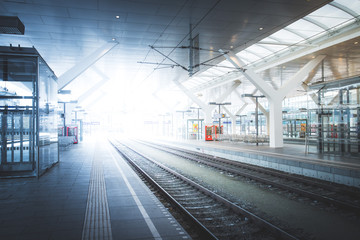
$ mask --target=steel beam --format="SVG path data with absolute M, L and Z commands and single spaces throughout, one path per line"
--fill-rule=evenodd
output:
M 238 69 L 240 73 L 242 73 L 245 77 L 247 79 L 260 91 L 268 98 L 273 98 L 276 94 L 275 90 L 267 83 L 262 79 L 251 69 L 242 67 L 245 66 L 245 63 L 240 60 L 240 58 L 230 51 L 227 53 L 224 51 L 220 49 L 219 51 L 224 54 L 224 55 L 229 62 L 233 64 L 234 67 Z
M 160 98 L 157 94 L 157 92 L 154 92 L 152 95 L 154 98 L 155 99 L 162 105 L 166 108 L 167 112 L 172 112 L 180 102 L 176 102 L 173 106 L 169 106 L 168 104 L 169 103 Z
M 110 80 L 106 75 L 99 70 L 95 68 L 94 67 L 94 71 L 99 75 L 102 76 L 103 79 L 101 80 L 88 90 L 84 93 L 78 98 L 78 104 L 80 105 L 90 96 L 96 91 L 100 89 L 106 82 Z
M 340 97 L 338 93 L 337 93 L 327 105 L 329 105 L 327 106 L 333 105 L 340 102 Z
M 241 108 L 237 111 L 235 115 L 230 112 L 225 106 L 222 106 L 222 107 L 224 110 L 230 117 L 232 121 L 232 134 L 236 134 L 236 115 L 240 115 L 243 110 L 247 107 L 248 103 L 244 103 Z
M 240 80 L 239 78 L 243 76 L 238 72 L 231 72 L 231 73 L 211 79 L 211 80 L 197 86 L 191 89 L 192 92 L 197 92 L 204 91 L 204 90 L 216 87 L 221 86 L 235 80 Z
M 209 108 L 208 107 L 208 105 L 204 103 L 199 99 L 190 91 L 185 87 L 176 79 L 173 80 L 176 86 L 186 94 L 184 95 L 186 95 L 195 103 L 200 107 L 203 109 Z
M 222 103 L 235 89 L 236 91 L 236 88 L 242 83 L 238 80 L 236 81 L 234 81 L 233 85 L 226 90 L 220 97 L 215 100 L 215 102 L 220 103 Z M 211 110 L 212 111 L 216 106 L 217 105 L 213 105 L 209 106 Z
M 360 36 L 360 31 L 359 24 L 360 23 L 356 22 L 348 26 L 338 30 L 332 36 L 326 35 L 318 39 L 311 41 L 311 46 L 305 47 L 299 47 L 290 51 L 284 51 L 284 53 L 270 58 L 264 59 L 264 61 L 257 63 L 254 67 L 255 72 L 260 72 L 294 60 L 321 50 L 334 46 L 338 44 L 346 41 Z
M 99 48 L 80 62 L 67 71 L 58 78 L 58 90 L 62 90 L 65 87 L 80 75 L 91 66 L 95 63 L 107 53 L 114 47 L 119 43 L 115 41 L 112 42 L 108 42 Z
M 343 5 L 336 2 L 332 2 L 328 4 L 331 5 L 349 14 L 355 18 L 359 18 L 359 16 L 357 12 Z
M 292 51 L 285 51 L 282 53 L 276 53 L 271 57 L 264 59 L 264 60 L 253 65 L 253 69 L 256 74 L 260 72 L 294 60 L 324 49 L 328 48 L 340 43 L 360 36 L 359 20 L 343 28 L 339 29 L 330 36 L 326 35 L 317 39 L 311 41 L 311 44 L 295 44 L 291 43 L 275 42 L 259 42 L 258 44 L 290 45 L 296 47 L 290 50 Z M 211 88 L 213 84 L 214 85 L 219 86 L 227 83 L 235 78 L 240 78 L 240 72 L 232 72 L 225 75 L 217 77 L 211 81 L 211 84 L 204 84 L 199 86 L 192 89 L 192 91 L 200 91 L 207 88 Z
M 318 66 L 324 59 L 327 56 L 323 55 L 320 55 L 310 61 L 304 66 L 289 80 L 285 82 L 282 87 L 277 90 L 279 91 L 276 91 L 278 95 L 278 97 L 283 98 L 292 90 L 301 84 L 313 70 L 315 70 Z
M 204 125 L 212 125 L 211 110 L 210 106 L 204 103 L 199 99 L 190 91 L 179 82 L 178 79 L 175 79 L 173 80 L 176 86 L 186 95 L 196 104 L 204 111 Z M 205 132 L 205 126 L 203 130 L 203 132 Z
M 222 106 L 223 110 L 228 114 L 231 120 L 232 124 L 232 134 L 235 134 L 236 132 L 236 116 L 231 113 L 225 106 Z
M 85 109 L 89 109 L 88 108 L 90 109 L 92 105 L 93 106 L 96 105 L 100 100 L 106 96 L 106 93 L 102 91 L 99 91 L 99 93 L 95 98 L 90 101 L 86 102 L 88 103 L 85 102 L 82 107 Z

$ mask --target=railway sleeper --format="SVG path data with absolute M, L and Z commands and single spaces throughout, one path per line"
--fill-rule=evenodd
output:
M 240 215 L 232 213 L 228 213 L 228 209 L 223 209 L 216 208 L 218 209 L 198 209 L 188 210 L 191 212 L 195 215 L 200 218 L 207 218 L 211 217 L 212 219 L 216 219 L 220 221 L 222 219 L 224 219 L 224 217 L 229 218 L 237 218 L 241 219 L 243 217 Z
M 187 206 L 185 207 L 190 210 L 203 209 L 210 209 L 221 206 L 220 204 L 216 203 L 215 203 L 211 205 L 200 205 L 200 203 L 190 203 L 190 205 L 188 205 L 185 203 L 183 204 Z M 201 204 L 203 204 L 202 202 Z
M 215 203 L 211 200 L 205 199 L 194 199 L 188 200 L 190 199 L 186 199 L 182 198 L 184 199 L 176 199 L 179 201 L 183 202 L 183 205 L 191 207 L 196 207 L 198 205 L 203 205 L 201 206 L 209 205 Z
M 189 197 L 196 195 L 194 194 L 198 195 L 202 195 L 202 194 L 196 191 L 189 193 L 191 192 L 187 192 L 185 193 L 177 190 L 173 191 L 175 190 L 168 190 L 174 198 L 183 197 L 187 197 L 191 196 Z
M 181 196 L 178 197 L 179 202 L 180 201 L 184 200 L 189 201 L 197 201 L 207 203 L 214 201 L 211 199 L 208 198 L 210 197 L 203 195 L 198 195 L 200 196 L 188 197 L 181 198 Z
M 185 189 L 191 190 L 193 187 L 189 185 L 185 185 L 184 183 L 178 183 L 180 182 L 174 183 L 169 183 L 165 181 L 157 181 L 159 184 L 165 187 L 174 188 L 172 189 L 176 189 L 187 190 Z
M 293 239 L 295 238 L 285 232 L 281 231 L 281 229 L 278 229 L 265 221 L 265 222 L 256 216 L 255 215 L 251 215 L 251 214 L 250 212 L 251 219 L 256 219 L 256 221 L 258 221 L 262 223 L 262 225 L 266 226 L 267 228 L 272 229 L 269 231 L 273 231 L 277 233 L 275 234 L 280 234 L 280 236 L 287 236 L 285 237 Z M 226 202 L 226 199 L 224 199 L 222 200 Z M 219 195 L 218 198 L 222 199 Z M 241 210 L 239 211 L 244 211 L 242 210 Z M 273 230 L 274 229 L 276 230 Z

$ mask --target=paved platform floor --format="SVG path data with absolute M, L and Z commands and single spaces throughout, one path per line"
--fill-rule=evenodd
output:
M 95 141 L 89 141 L 76 145 L 61 153 L 60 162 L 39 179 L 34 178 L 20 179 L 0 179 L 0 239 L 34 239 L 38 240 L 45 239 L 177 239 L 190 239 L 190 237 L 132 170 L 105 139 Z
M 283 148 L 270 148 L 268 144 L 258 144 L 260 145 L 237 142 L 221 141 L 187 140 L 159 139 L 157 140 L 168 144 L 172 144 L 192 150 L 210 154 L 215 156 L 227 158 L 233 160 L 270 168 L 290 173 L 297 174 L 350 186 L 360 188 L 360 158 L 351 156 L 337 156 L 334 154 L 326 154 L 306 153 L 304 145 L 289 144 L 285 144 Z
M 329 153 L 327 154 L 321 154 L 313 152 L 306 153 L 304 145 L 296 144 L 286 144 L 281 148 L 271 148 L 268 144 L 264 144 L 260 143 L 257 147 L 254 143 L 233 142 L 229 141 L 215 141 L 193 140 L 185 140 L 163 139 L 159 139 L 157 140 L 171 143 L 180 144 L 191 145 L 199 147 L 206 147 L 224 149 L 237 151 L 242 152 L 261 154 L 271 156 L 281 156 L 290 158 L 295 159 L 299 159 L 317 162 L 321 162 L 326 164 L 330 164 L 347 166 L 360 167 L 360 159 L 358 156 L 354 156 L 344 155 L 342 156 Z

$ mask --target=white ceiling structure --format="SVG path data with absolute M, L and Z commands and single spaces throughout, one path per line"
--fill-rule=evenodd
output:
M 7 46 L 11 44 L 36 48 L 58 77 L 64 76 L 70 69 L 88 61 L 93 52 L 102 50 L 107 43 L 114 43 L 108 52 L 64 88 L 72 91 L 72 98 L 81 100 L 82 107 L 91 109 L 96 107 L 108 111 L 131 111 L 138 108 L 137 104 L 150 108 L 157 101 L 170 108 L 185 108 L 189 104 L 187 98 L 173 83 L 173 79 L 179 79 L 184 86 L 195 94 L 204 95 L 209 89 L 226 85 L 235 80 L 242 82 L 239 88 L 244 93 L 250 93 L 254 91 L 252 84 L 242 77 L 238 71 L 219 54 L 218 49 L 231 50 L 264 79 L 275 86 L 280 86 L 316 55 L 325 54 L 324 73 L 331 81 L 359 75 L 360 70 L 360 0 L 354 0 L 218 0 L 91 0 L 0 0 L 0 15 L 11 16 L 18 16 L 25 26 L 25 36 L 0 34 L 0 45 Z M 189 36 L 199 35 L 199 55 L 200 71 L 189 77 Z M 321 77 L 321 71 L 314 74 L 315 80 Z M 211 100 L 211 96 L 206 96 L 206 100 Z

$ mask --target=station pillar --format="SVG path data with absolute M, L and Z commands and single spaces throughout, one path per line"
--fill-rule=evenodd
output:
M 282 100 L 280 99 L 274 98 L 276 99 L 269 99 L 269 108 L 270 138 L 270 147 L 275 148 L 279 148 L 283 147 L 283 136 L 282 115 Z

